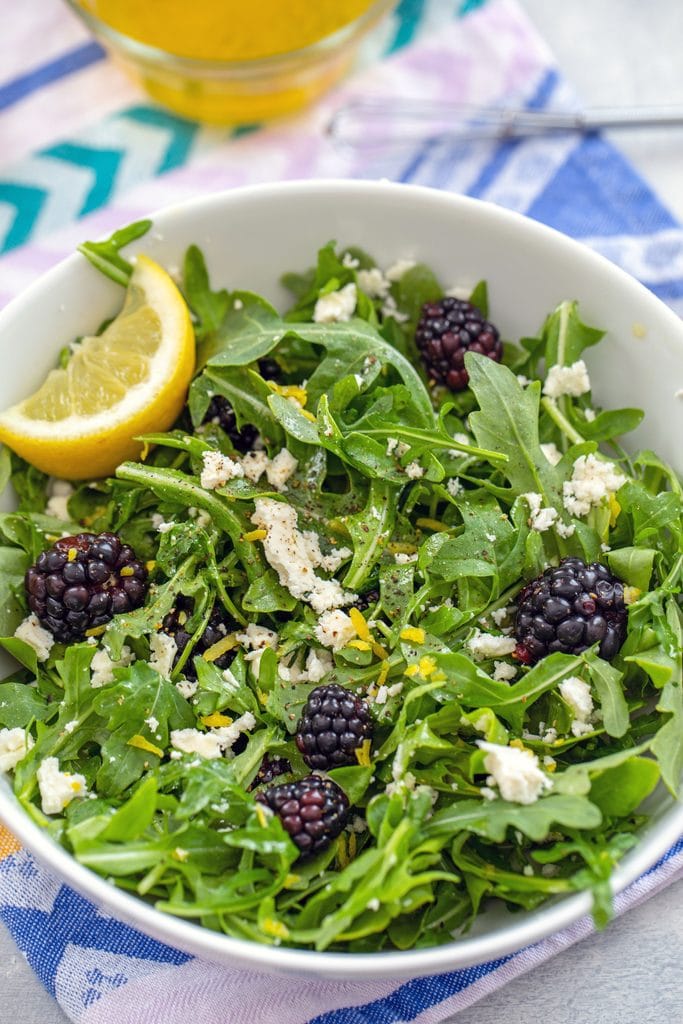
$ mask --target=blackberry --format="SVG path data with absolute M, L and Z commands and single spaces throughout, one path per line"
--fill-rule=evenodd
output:
M 238 451 L 245 453 L 253 449 L 258 437 L 258 430 L 253 425 L 245 424 L 242 428 L 238 428 L 235 412 L 228 399 L 221 395 L 214 395 L 210 402 L 202 422 L 216 424 L 227 434 L 234 448 Z M 265 380 L 277 380 L 281 373 L 279 365 L 274 359 L 266 358 L 259 361 L 259 371 Z
M 285 758 L 277 756 L 272 757 L 267 753 L 263 759 L 256 775 L 253 781 L 251 788 L 262 785 L 268 784 L 278 777 L 282 775 L 291 773 L 292 769 L 290 762 Z
M 39 556 L 35 564 L 26 571 L 25 580 L 28 604 L 43 626 L 50 630 L 57 640 L 64 643 L 83 638 L 87 631 L 106 624 L 117 614 L 129 612 L 143 604 L 147 591 L 147 571 L 131 547 L 123 543 L 116 534 L 106 532 L 98 535 L 87 533 L 62 538 Z
M 467 388 L 469 377 L 464 365 L 464 357 L 467 351 L 480 353 L 498 362 L 502 360 L 503 348 L 497 328 L 486 320 L 480 311 L 468 301 L 447 296 L 435 302 L 425 303 L 416 329 L 415 340 L 430 378 L 456 392 Z
M 326 770 L 343 765 L 358 765 L 356 752 L 361 749 L 365 740 L 372 738 L 372 724 L 367 702 L 337 684 L 328 684 L 316 687 L 310 694 L 299 721 L 296 734 L 296 744 L 308 766 L 317 770 Z
M 227 617 L 221 606 L 214 605 L 206 627 L 194 646 L 190 657 L 184 666 L 182 671 L 186 678 L 196 679 L 196 672 L 193 659 L 211 648 L 235 628 L 235 624 Z M 194 604 L 192 599 L 184 596 L 179 596 L 174 607 L 163 619 L 162 630 L 175 639 L 177 650 L 174 660 L 175 666 L 194 634 L 184 628 L 192 613 Z M 228 667 L 235 657 L 236 651 L 230 650 L 222 654 L 211 663 L 222 670 Z
M 257 794 L 256 799 L 270 808 L 280 819 L 284 828 L 303 855 L 315 854 L 324 848 L 341 833 L 347 823 L 349 803 L 345 793 L 330 779 L 315 775 L 310 775 L 299 781 L 270 787 Z
M 245 453 L 253 448 L 258 436 L 258 430 L 250 424 L 245 424 L 242 428 L 238 428 L 235 412 L 228 399 L 221 395 L 215 395 L 211 400 L 204 418 L 203 423 L 212 423 L 218 425 L 228 436 L 234 448 L 238 451 Z
M 623 583 L 600 563 L 587 564 L 577 557 L 564 558 L 558 567 L 551 567 L 522 590 L 518 598 L 515 625 L 515 636 L 518 642 L 513 657 L 525 664 L 533 664 L 549 653 L 558 652 L 576 654 L 599 642 L 599 656 L 610 661 L 617 654 L 626 637 L 627 617 Z
M 354 607 L 363 612 L 372 606 L 376 605 L 380 598 L 380 593 L 378 589 L 371 589 L 362 594 L 359 595 L 357 600 L 354 603 Z

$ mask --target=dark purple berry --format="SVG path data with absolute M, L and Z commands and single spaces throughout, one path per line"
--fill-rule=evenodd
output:
M 131 611 L 144 603 L 147 590 L 147 570 L 130 546 L 123 544 L 117 535 L 110 533 L 98 534 L 83 533 L 63 538 L 39 556 L 35 564 L 26 571 L 25 580 L 28 604 L 43 626 L 52 632 L 57 640 L 64 643 L 83 638 L 87 631 L 106 624 L 117 614 Z
M 479 309 L 467 301 L 448 296 L 437 301 L 424 304 L 416 329 L 415 340 L 430 379 L 444 385 L 452 391 L 459 391 L 467 388 L 469 377 L 464 365 L 464 356 L 468 351 L 482 354 L 498 362 L 502 360 L 503 348 L 497 328 L 485 319 Z
M 214 605 L 209 620 L 203 632 L 194 645 L 190 656 L 183 666 L 182 673 L 189 679 L 197 678 L 193 658 L 203 654 L 237 628 L 235 624 L 226 614 L 220 605 Z M 163 619 L 162 631 L 175 638 L 177 649 L 174 664 L 178 661 L 194 634 L 185 627 L 192 614 L 194 605 L 192 599 L 181 595 L 172 609 Z M 231 649 L 218 656 L 212 663 L 222 670 L 229 667 L 235 656 L 237 650 Z
M 202 422 L 218 425 L 228 436 L 234 448 L 242 453 L 252 450 L 258 438 L 258 430 L 252 424 L 246 424 L 240 429 L 237 424 L 236 414 L 229 400 L 221 395 L 214 395 L 210 402 Z M 268 358 L 259 361 L 259 370 L 263 378 L 267 380 L 277 380 L 281 374 L 280 367 L 275 360 Z
M 359 764 L 356 752 L 361 750 L 364 742 L 372 739 L 372 722 L 366 701 L 337 684 L 320 685 L 312 690 L 304 707 L 297 727 L 296 742 L 306 764 L 311 768 L 324 771 L 338 766 Z
M 303 855 L 315 854 L 329 845 L 343 830 L 348 818 L 349 803 L 344 791 L 330 779 L 312 774 L 297 782 L 272 786 L 258 793 L 256 799 L 270 808 L 280 819 L 284 828 Z
M 256 776 L 253 781 L 251 788 L 263 785 L 267 785 L 280 776 L 291 773 L 292 769 L 290 762 L 285 758 L 266 754 L 263 759 L 259 768 Z
M 376 589 L 371 589 L 360 595 L 354 603 L 354 605 L 359 611 L 363 612 L 376 605 L 380 598 L 380 592 Z
M 577 654 L 596 643 L 601 657 L 609 661 L 617 654 L 626 637 L 627 609 L 624 600 L 624 584 L 599 562 L 586 565 L 580 558 L 564 558 L 558 567 L 552 567 L 522 589 L 518 598 L 514 633 L 518 642 L 514 657 L 524 664 L 534 664 L 549 653 L 558 652 Z

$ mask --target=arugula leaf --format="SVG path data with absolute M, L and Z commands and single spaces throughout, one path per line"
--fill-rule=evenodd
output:
M 142 237 L 152 228 L 152 220 L 140 220 L 114 232 L 107 240 L 94 242 L 90 241 L 79 245 L 78 249 L 91 263 L 95 268 L 115 282 L 126 288 L 133 271 L 133 265 L 120 255 L 121 248 Z

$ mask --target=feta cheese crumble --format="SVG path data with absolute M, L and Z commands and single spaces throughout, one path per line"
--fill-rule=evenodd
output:
M 68 806 L 75 797 L 83 797 L 87 792 L 86 780 L 83 775 L 61 771 L 57 757 L 48 757 L 43 760 L 37 770 L 37 777 L 41 798 L 42 811 L 46 814 L 59 814 Z
M 72 485 L 66 481 L 58 479 L 52 481 L 50 492 L 50 496 L 47 502 L 45 511 L 47 515 L 51 515 L 60 520 L 65 522 L 69 522 L 71 518 L 67 507 L 69 498 L 74 492 Z
M 542 508 L 543 499 L 540 494 L 534 492 L 530 492 L 521 495 L 527 502 L 529 509 L 529 513 L 528 524 L 530 528 L 538 532 L 544 532 L 551 528 L 558 518 L 558 512 L 553 506 Z
M 358 270 L 356 276 L 358 284 L 362 290 L 371 298 L 385 299 L 388 294 L 391 282 L 385 276 L 379 268 L 375 267 L 370 269 L 362 269 Z
M 125 644 L 121 650 L 120 658 L 114 662 L 106 648 L 101 648 L 96 651 L 91 661 L 90 667 L 91 671 L 91 680 L 90 684 L 92 688 L 99 688 L 114 681 L 113 669 L 123 667 L 128 667 L 133 661 L 135 657 L 130 648 Z
M 407 272 L 417 265 L 414 260 L 407 259 L 400 259 L 385 270 L 385 275 L 388 281 L 393 282 L 391 283 L 400 281 Z
M 255 676 L 259 677 L 261 659 L 265 650 L 269 648 L 273 650 L 277 648 L 279 638 L 277 633 L 267 628 L 251 622 L 244 632 L 236 634 L 236 640 L 249 651 L 244 657 L 245 661 L 250 663 Z
M 287 448 L 283 448 L 272 460 L 267 461 L 265 468 L 266 477 L 271 486 L 280 491 L 286 489 L 286 483 L 296 470 L 299 462 L 291 454 Z
M 541 443 L 540 448 L 549 463 L 554 466 L 560 462 L 562 458 L 562 454 L 554 443 Z
M 491 658 L 499 658 L 512 654 L 516 647 L 516 639 L 509 637 L 489 634 L 476 630 L 475 635 L 468 640 L 466 645 L 475 661 L 479 661 Z
M 456 476 L 447 480 L 446 486 L 449 493 L 454 498 L 459 496 L 464 492 L 464 488 L 461 482 Z
M 177 652 L 177 645 L 175 639 L 171 636 L 163 632 L 159 632 L 151 635 L 149 639 L 150 653 L 149 666 L 160 674 L 163 678 L 170 678 L 173 666 L 174 659 Z
M 581 455 L 574 463 L 571 480 L 563 483 L 563 502 L 566 509 L 573 515 L 579 517 L 587 515 L 593 507 L 597 507 L 609 499 L 626 481 L 626 477 L 620 473 L 614 463 L 596 458 L 595 454 Z
M 554 399 L 564 396 L 578 397 L 590 391 L 591 385 L 586 366 L 584 360 L 578 360 L 570 366 L 555 365 L 550 368 L 546 376 L 543 389 L 543 393 L 547 396 Z
M 191 727 L 180 730 L 173 730 L 170 735 L 172 747 L 183 753 L 194 754 L 206 759 L 214 759 L 222 756 L 222 748 L 220 739 L 214 731 L 204 733 Z
M 485 751 L 484 768 L 489 772 L 503 799 L 508 801 L 527 805 L 535 802 L 544 790 L 552 789 L 553 782 L 541 770 L 537 756 L 529 750 L 495 744 L 480 740 L 476 744 Z
M 2 728 L 0 732 L 0 772 L 7 772 L 14 769 L 34 745 L 32 735 L 26 733 L 23 728 Z
M 420 479 L 424 474 L 424 468 L 416 461 L 411 461 L 405 468 L 405 472 L 409 479 Z
M 577 737 L 593 730 L 590 720 L 593 713 L 594 707 L 590 686 L 578 677 L 570 676 L 559 684 L 558 691 L 565 702 L 569 705 L 574 717 L 571 728 L 572 734 Z
M 258 483 L 262 475 L 265 473 L 270 461 L 265 450 L 254 450 L 245 454 L 241 461 L 245 477 L 253 483 Z
M 517 676 L 517 668 L 514 666 L 501 661 L 494 661 L 494 665 L 493 680 L 509 682 Z
M 351 318 L 356 309 L 357 295 L 356 285 L 352 282 L 346 285 L 341 289 L 319 297 L 315 305 L 313 316 L 314 322 L 319 323 L 348 322 Z
M 417 561 L 418 557 L 417 553 L 412 553 L 398 552 L 394 554 L 395 563 L 399 565 L 403 565 L 413 563 Z
M 290 506 L 272 499 L 261 498 L 255 500 L 255 511 L 251 518 L 252 524 L 268 532 L 262 542 L 266 559 L 278 575 L 279 581 L 294 597 L 310 603 L 314 611 L 319 615 L 326 611 L 352 603 L 358 596 L 345 591 L 337 580 L 325 580 L 315 574 L 315 564 L 303 533 L 298 530 L 296 510 Z
M 244 476 L 244 470 L 240 462 L 234 460 L 218 451 L 209 451 L 202 454 L 203 465 L 200 477 L 201 486 L 208 490 L 214 490 L 224 485 L 234 478 L 240 478 Z
M 48 630 L 42 627 L 35 613 L 31 613 L 15 630 L 14 636 L 26 643 L 34 649 L 38 662 L 46 661 L 55 642 L 53 634 Z
M 324 612 L 320 617 L 315 628 L 315 637 L 323 646 L 331 648 L 334 652 L 341 650 L 348 642 L 356 637 L 356 630 L 350 617 L 343 611 L 337 609 Z

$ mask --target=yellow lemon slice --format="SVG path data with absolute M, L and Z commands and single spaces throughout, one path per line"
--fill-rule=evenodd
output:
M 0 439 L 26 460 L 46 473 L 72 480 L 95 478 L 111 474 L 122 461 L 139 456 L 141 445 L 132 438 L 145 433 L 163 431 L 171 427 L 183 407 L 194 367 L 195 347 L 193 330 L 187 306 L 172 279 L 159 265 L 145 256 L 138 256 L 122 310 L 100 335 L 82 339 L 65 368 L 52 370 L 38 391 L 0 415 Z

